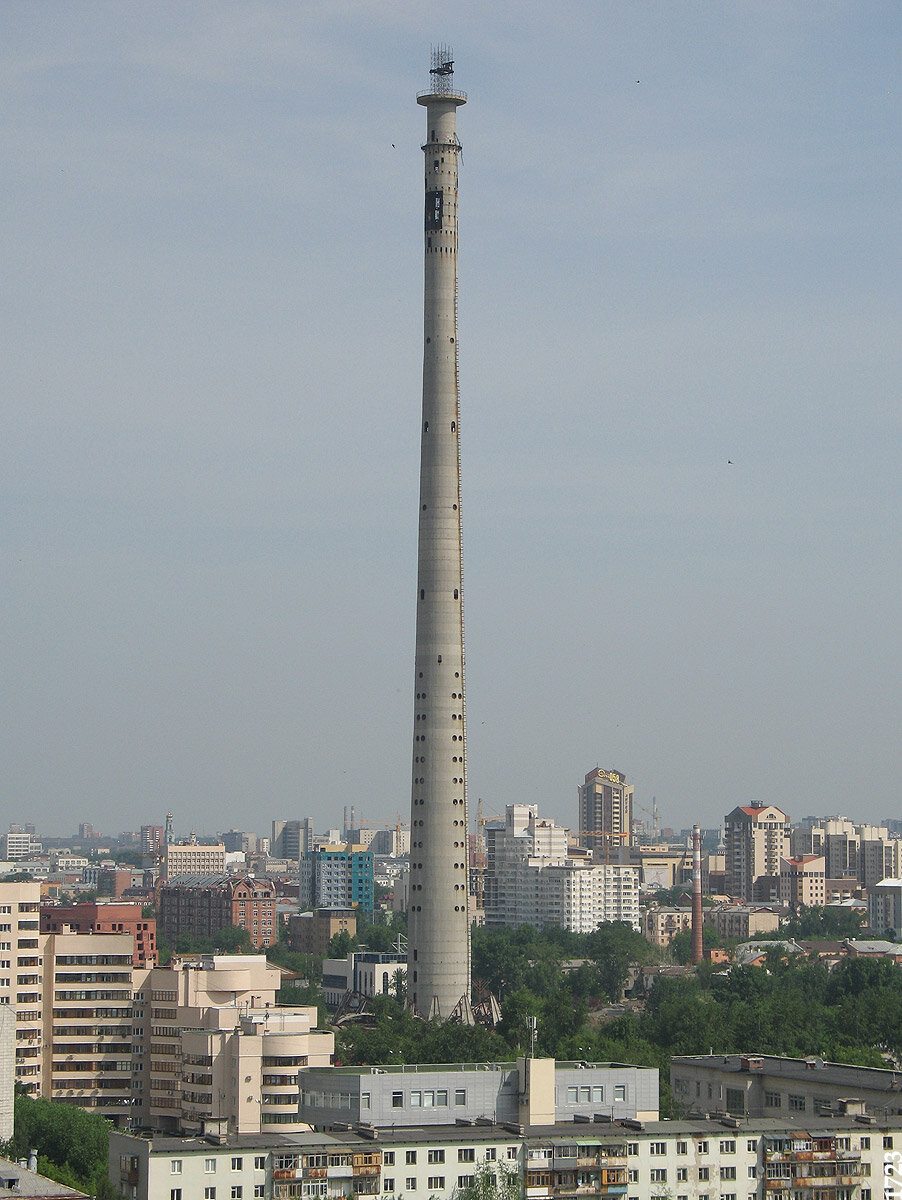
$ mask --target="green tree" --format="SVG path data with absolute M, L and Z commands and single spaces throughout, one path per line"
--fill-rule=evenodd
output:
M 359 943 L 357 937 L 351 936 L 346 929 L 340 931 L 333 935 L 328 944 L 326 957 L 336 959 L 346 958 L 348 954 L 359 949 Z
M 13 1157 L 27 1157 L 32 1147 L 39 1152 L 39 1171 L 58 1181 L 83 1191 L 94 1191 L 99 1174 L 106 1175 L 110 1125 L 104 1118 L 70 1105 L 19 1095 L 15 1100 L 12 1147 Z
M 214 933 L 212 940 L 213 948 L 220 953 L 229 954 L 254 953 L 253 941 L 250 932 L 246 928 L 230 925 L 222 928 Z
M 455 1195 L 457 1200 L 519 1200 L 523 1193 L 517 1171 L 500 1162 L 483 1162 L 477 1167 L 472 1183 L 457 1188 Z

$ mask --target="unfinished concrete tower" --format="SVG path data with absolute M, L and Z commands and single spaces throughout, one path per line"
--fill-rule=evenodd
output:
M 424 1017 L 471 1019 L 469 1001 L 470 962 L 462 557 L 457 318 L 458 168 L 460 146 L 456 131 L 456 111 L 467 99 L 453 84 L 453 52 L 443 46 L 433 50 L 429 90 L 416 98 L 426 109 L 425 178 L 425 228 L 424 339 L 418 565 L 408 944 L 408 1001 Z

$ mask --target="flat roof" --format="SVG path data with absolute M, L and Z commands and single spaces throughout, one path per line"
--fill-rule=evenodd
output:
M 770 1074 L 789 1079 L 810 1079 L 814 1082 L 825 1082 L 845 1087 L 856 1086 L 898 1092 L 902 1091 L 902 1073 L 889 1068 L 878 1068 L 828 1062 L 820 1058 L 796 1059 L 775 1056 L 748 1054 L 730 1054 L 726 1055 L 676 1056 L 671 1059 L 671 1070 L 681 1064 L 750 1076 Z M 763 1064 L 759 1069 L 742 1065 L 743 1061 L 758 1060 Z

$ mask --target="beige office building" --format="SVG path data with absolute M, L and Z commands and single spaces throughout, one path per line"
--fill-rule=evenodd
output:
M 161 881 L 168 882 L 182 875 L 208 876 L 222 875 L 226 872 L 225 844 L 203 845 L 191 842 L 182 844 L 168 843 L 163 848 L 161 863 Z

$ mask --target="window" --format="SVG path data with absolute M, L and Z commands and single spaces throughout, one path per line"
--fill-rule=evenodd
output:
M 758 1146 L 758 1139 L 747 1139 L 747 1151 L 751 1153 L 757 1152 Z
M 241 1185 L 232 1185 L 231 1190 L 231 1200 L 242 1200 L 243 1193 L 243 1189 Z
M 443 1164 L 445 1161 L 445 1152 L 443 1148 L 441 1149 L 429 1149 L 427 1153 L 427 1160 L 429 1164 L 435 1164 L 439 1163 Z
M 650 1154 L 654 1156 L 657 1155 L 662 1155 L 666 1154 L 667 1147 L 665 1142 L 651 1142 L 649 1148 Z
M 592 1101 L 598 1103 L 604 1101 L 604 1090 L 603 1086 L 593 1086 L 592 1091 Z
M 475 1162 L 475 1148 L 469 1147 L 471 1148 L 458 1148 L 458 1162 L 467 1162 L 465 1163 Z
M 265 1170 L 266 1166 L 266 1157 L 261 1155 L 262 1156 L 255 1156 L 254 1161 L 254 1170 Z
M 720 1145 L 720 1154 L 732 1154 L 736 1152 L 736 1142 L 733 1138 L 728 1140 L 721 1140 Z
M 410 1093 L 410 1103 L 411 1107 L 422 1107 L 422 1092 L 417 1090 Z
M 204 1163 L 204 1173 L 216 1173 L 216 1158 L 205 1158 Z
M 454 1102 L 455 1106 L 462 1106 L 466 1105 L 466 1089 L 456 1089 Z
M 631 1142 L 627 1144 L 627 1152 L 628 1156 L 634 1156 L 638 1155 L 639 1151 L 639 1144 L 637 1143 Z
M 806 1108 L 806 1099 L 804 1095 L 796 1095 L 790 1094 L 788 1098 L 788 1106 L 791 1111 L 805 1112 Z
M 700 1181 L 708 1181 L 710 1177 L 709 1167 L 705 1166 L 699 1167 L 698 1176 Z
M 445 1176 L 430 1176 L 428 1179 L 427 1185 L 430 1190 L 444 1190 L 445 1186 Z
M 176 1159 L 174 1160 L 170 1160 L 170 1174 L 179 1175 L 182 1173 L 182 1159 Z
M 497 1157 L 497 1147 L 487 1147 L 485 1154 L 485 1161 L 495 1161 Z
M 394 1178 L 384 1177 L 383 1180 L 383 1192 L 394 1192 L 395 1188 L 395 1183 Z
M 243 1157 L 232 1157 L 231 1162 L 231 1169 L 234 1171 L 243 1169 Z
M 679 1155 L 686 1155 L 688 1152 L 688 1142 L 684 1141 L 677 1141 L 676 1146 L 676 1153 Z
M 417 1187 L 417 1181 L 416 1177 L 406 1177 L 406 1189 L 409 1191 L 415 1191 Z
M 406 1150 L 406 1163 L 409 1165 L 415 1165 L 417 1161 L 417 1150 Z
M 399 1108 L 403 1107 L 403 1092 L 397 1091 L 392 1093 L 392 1098 L 391 1102 L 393 1108 Z
M 506 1150 L 506 1158 L 509 1160 L 516 1160 L 518 1155 L 517 1148 L 516 1146 L 508 1146 Z
M 706 1155 L 709 1153 L 709 1144 L 707 1140 L 700 1140 L 697 1145 L 697 1151 L 699 1154 Z
M 756 1166 L 752 1165 L 747 1168 L 747 1174 L 749 1179 L 755 1179 L 757 1176 L 757 1170 Z
M 385 1151 L 383 1155 L 383 1165 L 388 1166 L 395 1166 L 395 1151 Z
M 764 1101 L 765 1107 L 776 1108 L 781 1108 L 781 1096 L 779 1092 L 769 1091 L 765 1091 L 764 1096 Z
M 368 1092 L 362 1092 L 360 1100 L 362 1110 L 369 1110 L 370 1108 L 371 1094 Z
M 458 1187 L 463 1188 L 467 1188 L 472 1187 L 475 1181 L 475 1175 L 458 1175 Z
M 720 1176 L 721 1180 L 736 1180 L 736 1166 L 722 1166 L 720 1169 Z
M 652 1168 L 650 1172 L 650 1178 L 652 1183 L 666 1183 L 667 1179 L 667 1173 L 666 1169 L 660 1168 Z
M 870 1136 L 862 1136 L 860 1146 L 862 1150 L 870 1149 Z
M 677 1182 L 686 1182 L 688 1179 L 688 1168 L 684 1167 L 679 1167 L 676 1174 Z
M 204 1187 L 204 1200 L 216 1200 L 216 1187 Z
M 614 1101 L 626 1101 L 626 1085 L 619 1084 L 614 1086 Z
M 638 1169 L 629 1169 L 628 1172 L 628 1182 L 638 1182 L 639 1176 Z
M 265 1184 L 254 1184 L 254 1189 L 253 1196 L 258 1199 L 265 1196 Z
M 574 1104 L 578 1102 L 578 1087 L 567 1087 L 567 1102 Z
M 883 1136 L 883 1146 L 884 1150 L 893 1150 L 893 1136 Z
M 174 1188 L 170 1190 L 170 1200 L 182 1200 L 182 1188 Z
M 436 1091 L 436 1107 L 448 1107 L 448 1091 L 445 1089 L 441 1089 Z

